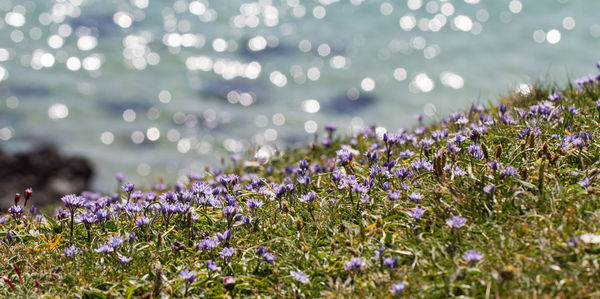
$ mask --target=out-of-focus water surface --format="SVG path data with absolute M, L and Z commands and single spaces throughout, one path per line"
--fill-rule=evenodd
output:
M 344 135 L 373 123 L 391 129 L 413 125 L 415 113 L 423 113 L 426 120 L 434 120 L 476 102 L 484 103 L 519 86 L 539 79 L 566 82 L 568 76 L 577 77 L 593 72 L 600 43 L 600 1 L 436 0 L 383 1 L 335 0 L 304 1 L 294 0 L 224 1 L 192 0 L 162 1 L 138 0 L 125 1 L 81 0 L 30 1 L 0 0 L 0 146 L 10 150 L 24 150 L 36 144 L 48 142 L 56 144 L 65 152 L 90 157 L 98 169 L 95 187 L 101 190 L 114 188 L 114 172 L 126 172 L 129 180 L 148 185 L 164 174 L 168 182 L 191 171 L 201 172 L 205 165 L 218 165 L 221 157 L 239 152 L 243 157 L 250 147 L 264 159 L 276 150 L 310 142 L 315 131 L 321 132 L 326 123 L 337 124 Z

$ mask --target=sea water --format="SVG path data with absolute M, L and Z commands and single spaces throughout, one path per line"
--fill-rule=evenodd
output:
M 526 93 L 533 82 L 564 82 L 594 72 L 600 44 L 600 1 L 466 0 L 462 1 L 420 0 L 396 1 L 327 0 L 311 1 L 290 0 L 228 1 L 188 0 L 166 1 L 136 0 L 124 1 L 77 0 L 35 1 L 0 0 L 0 143 L 3 149 L 18 151 L 49 143 L 58 146 L 64 153 L 91 158 L 97 170 L 94 188 L 105 191 L 115 188 L 114 173 L 121 171 L 140 185 L 151 185 L 162 177 L 171 184 L 191 172 L 203 172 L 206 165 L 219 166 L 222 157 L 231 165 L 230 156 L 265 161 L 293 147 L 308 144 L 330 123 L 339 126 L 338 135 L 347 135 L 374 124 L 380 132 L 416 125 L 413 115 L 422 114 L 428 123 L 475 103 L 486 104 L 515 89 Z

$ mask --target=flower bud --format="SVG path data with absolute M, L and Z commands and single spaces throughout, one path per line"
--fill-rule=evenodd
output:
M 21 194 L 20 193 L 16 193 L 14 199 L 15 205 L 17 205 L 21 198 Z

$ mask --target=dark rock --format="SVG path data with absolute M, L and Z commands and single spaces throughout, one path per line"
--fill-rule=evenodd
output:
M 29 202 L 38 207 L 59 202 L 63 194 L 78 193 L 88 189 L 93 175 L 92 164 L 86 159 L 75 157 L 63 157 L 55 148 L 47 146 L 27 153 L 8 153 L 0 150 L 0 192 L 0 208 L 4 211 L 14 203 L 14 193 L 22 193 L 26 188 L 33 187 L 33 194 Z
M 357 97 L 349 98 L 347 93 L 337 96 L 330 100 L 325 106 L 327 110 L 333 113 L 344 114 L 352 114 L 358 110 L 367 108 L 375 103 L 375 97 L 369 94 L 361 93 Z

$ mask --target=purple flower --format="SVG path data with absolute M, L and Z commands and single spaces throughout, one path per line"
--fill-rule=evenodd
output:
M 217 233 L 217 238 L 219 242 L 223 242 L 229 239 L 230 239 L 232 234 L 231 229 L 229 229 L 222 233 L 218 232 Z
M 362 202 L 360 203 L 367 204 L 370 202 L 370 196 L 368 194 L 364 194 L 361 198 L 360 200 Z
M 214 249 L 218 246 L 219 242 L 217 238 L 209 238 L 201 241 L 200 242 L 197 246 L 198 249 L 203 249 L 201 250 L 209 251 Z
M 567 243 L 568 245 L 568 246 L 572 247 L 576 247 L 578 242 L 579 238 L 575 237 L 573 237 L 569 239 Z
M 584 179 L 578 182 L 578 183 L 581 187 L 585 188 L 589 185 L 590 179 L 589 181 L 589 177 L 585 177 Z
M 135 200 L 139 199 L 143 197 L 143 192 L 139 190 L 137 190 L 132 192 L 130 197 Z
M 426 129 L 424 126 L 419 126 L 414 129 L 414 133 L 418 135 L 423 135 L 425 133 Z M 397 141 L 395 142 L 399 142 L 400 140 L 400 135 L 398 134 L 394 134 L 398 136 Z
M 417 160 L 411 161 L 411 167 L 414 169 L 420 169 L 422 168 L 428 171 L 432 171 L 433 169 L 433 165 L 428 161 L 424 158 L 423 159 L 419 159 Z
M 401 157 L 412 157 L 414 154 L 415 153 L 409 150 L 404 150 L 406 151 L 402 151 L 397 154 Z
M 468 119 L 464 116 L 461 115 L 460 117 L 456 119 L 455 124 L 462 125 L 464 125 L 468 123 Z
M 344 166 L 348 164 L 353 159 L 353 155 L 347 148 L 343 148 L 337 151 L 336 152 L 337 158 L 340 162 L 342 166 Z
M 263 257 L 263 261 L 270 264 L 273 264 L 276 258 L 277 257 L 268 252 L 266 252 L 261 256 Z
M 70 258 L 72 258 L 80 252 L 80 249 L 75 246 L 76 245 L 72 245 L 68 247 L 65 247 L 62 256 L 64 256 Z
M 497 161 L 498 160 L 494 160 L 494 161 L 488 163 L 488 164 L 494 172 L 498 170 L 501 165 L 502 167 L 502 163 Z
M 303 176 L 297 177 L 299 178 L 297 180 L 299 184 L 304 185 L 308 185 L 310 182 L 310 176 L 306 175 L 308 176 Z
M 575 79 L 575 84 L 582 86 L 593 82 L 594 80 L 593 76 L 592 75 L 589 75 Z
M 217 177 L 217 181 L 219 181 L 223 186 L 227 186 L 231 185 L 232 186 L 236 184 L 237 184 L 239 178 L 237 175 L 233 174 L 229 174 L 225 175 L 221 175 Z
M 267 248 L 263 247 L 265 246 L 261 246 L 257 249 L 257 253 L 260 255 L 262 255 L 267 252 Z
M 466 175 L 466 171 L 462 169 L 462 168 L 457 165 L 455 165 L 452 171 L 455 176 L 461 177 L 465 175 Z
M 127 193 L 131 193 L 135 187 L 135 184 L 131 182 L 129 182 L 127 183 L 122 186 L 122 190 Z
M 83 206 L 84 202 L 85 201 L 83 197 L 78 196 L 74 194 L 70 194 L 62 197 L 61 200 L 64 206 L 68 209 L 72 211 Z
M 131 257 L 123 256 L 118 256 L 117 258 L 119 262 L 119 263 L 124 264 L 129 263 L 132 259 Z
M 13 215 L 19 215 L 23 213 L 23 207 L 18 205 L 14 205 L 8 209 L 9 213 Z
M 600 100 L 599 98 L 596 102 L 596 108 L 599 112 L 600 110 Z
M 315 200 L 316 196 L 316 193 L 311 191 L 305 195 L 301 196 L 298 200 L 302 202 L 306 202 L 311 203 Z
M 483 190 L 486 194 L 490 194 L 494 192 L 496 188 L 497 187 L 493 184 L 492 184 L 485 186 L 483 189 Z
M 574 115 L 575 115 L 579 114 L 580 110 L 578 109 L 573 105 L 568 108 L 568 112 Z
M 412 209 L 411 210 L 409 215 L 414 219 L 419 220 L 422 216 L 425 211 L 425 209 L 419 206 Z
M 390 257 L 386 258 L 384 258 L 383 261 L 384 266 L 389 269 L 392 270 L 396 267 L 398 263 L 398 259 L 395 257 L 392 258 Z
M 350 259 L 352 260 L 346 262 L 344 268 L 347 272 L 359 272 L 364 264 L 364 259 L 360 257 L 354 257 Z
M 419 193 L 412 192 L 411 194 L 407 195 L 408 199 L 414 202 L 416 202 L 422 199 L 422 195 Z
M 206 266 L 209 271 L 221 271 L 221 267 L 215 262 L 211 260 L 208 260 Z
M 94 251 L 101 253 L 99 252 L 112 252 L 116 250 L 124 241 L 124 239 L 117 235 L 112 235 L 114 236 L 110 236 L 108 241 L 103 244 L 98 248 Z
M 123 207 L 125 211 L 129 216 L 134 217 L 141 212 L 142 208 L 141 206 L 133 202 L 130 202 L 126 204 Z
M 463 258 L 465 261 L 470 262 L 476 262 L 481 260 L 484 256 L 485 255 L 475 250 L 472 250 L 472 249 L 464 253 Z
M 310 166 L 309 162 L 306 160 L 302 160 L 298 162 L 298 168 L 303 171 L 307 170 Z
M 231 221 L 233 218 L 238 212 L 238 208 L 235 206 L 227 206 L 223 208 L 223 214 L 228 221 Z
M 560 100 L 562 97 L 562 93 L 560 91 L 556 91 L 556 92 L 548 96 L 548 98 L 549 100 L 554 102 Z
M 388 198 L 391 200 L 395 200 L 399 199 L 400 195 L 401 195 L 400 191 L 396 190 L 397 191 L 389 191 L 388 194 Z
M 118 182 L 120 182 L 124 181 L 125 177 L 125 174 L 124 174 L 120 172 L 118 172 L 115 176 Z
M 100 247 L 94 250 L 99 253 L 104 252 L 113 252 L 114 250 L 114 248 L 108 244 L 107 243 L 103 243 L 105 244 L 100 245 Z
M 458 153 L 462 150 L 453 143 L 448 143 L 448 150 L 453 153 L 457 154 Z
M 93 224 L 96 222 L 96 215 L 90 212 L 85 212 L 80 216 L 79 221 L 83 223 L 88 225 Z
M 480 160 L 483 159 L 483 155 L 484 155 L 480 145 L 476 143 L 473 143 L 468 147 L 468 151 L 471 155 L 473 157 L 476 159 Z
M 180 272 L 179 276 L 180 278 L 188 283 L 193 283 L 195 279 L 195 272 L 193 271 L 188 270 L 184 270 Z
M 224 247 L 219 254 L 221 255 L 221 256 L 224 260 L 228 260 L 235 254 L 236 250 L 228 247 Z
M 109 237 L 108 244 L 109 244 L 115 249 L 117 249 L 124 241 L 125 240 L 118 235 L 114 235 Z
M 406 283 L 404 282 L 400 282 L 395 284 L 394 284 L 390 287 L 389 292 L 393 294 L 397 294 L 401 292 L 405 289 L 406 285 Z
M 452 216 L 451 218 L 446 220 L 446 224 L 452 229 L 457 229 L 465 225 L 467 220 L 467 219 L 461 216 Z
M 310 276 L 306 274 L 301 271 L 290 271 L 290 273 L 297 282 L 304 284 L 309 282 L 309 280 Z
M 517 175 L 517 171 L 514 167 L 510 166 L 506 166 L 501 172 L 504 177 L 516 177 Z
M 150 219 L 144 216 L 136 219 L 135 223 L 137 227 L 139 227 L 148 226 L 150 223 Z
M 333 132 L 333 131 L 337 130 L 337 126 L 333 124 L 328 124 L 325 126 L 325 130 L 329 132 Z
M 186 190 L 182 192 L 182 196 L 181 197 L 184 202 L 189 203 L 194 199 L 194 193 L 188 190 Z
M 261 208 L 264 204 L 261 200 L 255 199 L 249 199 L 247 203 L 248 208 L 252 209 L 252 210 Z

